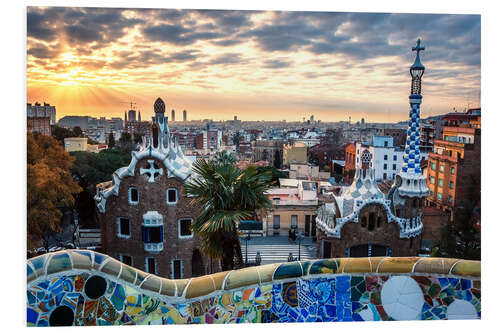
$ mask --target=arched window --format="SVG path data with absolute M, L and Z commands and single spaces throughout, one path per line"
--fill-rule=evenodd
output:
M 371 231 L 375 228 L 376 218 L 376 216 L 374 212 L 370 212 L 369 214 L 368 223 L 368 230 Z
M 382 220 L 382 218 L 383 217 L 379 216 L 377 218 L 377 228 L 380 228 Z
M 366 221 L 367 223 L 366 218 L 366 216 L 363 216 L 361 219 L 361 225 L 363 228 L 366 227 Z

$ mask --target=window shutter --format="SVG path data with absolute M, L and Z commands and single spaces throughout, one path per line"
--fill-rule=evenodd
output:
M 145 242 L 146 242 L 146 231 L 144 226 L 141 226 L 142 234 L 142 241 Z
M 183 272 L 184 267 L 183 266 L 183 260 L 180 260 L 180 278 L 182 279 L 184 275 Z
M 161 226 L 160 229 L 160 242 L 163 242 L 163 226 Z

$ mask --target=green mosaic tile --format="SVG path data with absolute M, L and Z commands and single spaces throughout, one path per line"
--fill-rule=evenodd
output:
M 273 280 L 285 279 L 287 278 L 298 277 L 302 276 L 302 270 L 300 264 L 297 262 L 291 262 L 289 263 L 284 263 L 279 265 L 276 270 L 273 277 Z
M 322 260 L 318 260 L 313 262 L 309 269 L 308 274 L 329 274 L 327 273 L 333 274 L 337 273 L 337 272 L 339 265 L 339 259 L 324 259 Z
M 433 298 L 437 296 L 439 293 L 441 289 L 440 285 L 435 283 L 434 283 L 429 287 L 428 292 L 429 296 Z
M 300 263 L 302 267 L 302 269 L 303 275 L 307 275 L 307 273 L 312 263 L 312 261 L 300 261 Z
M 63 271 L 72 269 L 71 260 L 70 262 L 69 254 L 65 252 L 61 253 L 58 253 L 53 255 L 50 260 L 48 265 L 49 265 L 47 269 L 47 274 L 51 274 Z

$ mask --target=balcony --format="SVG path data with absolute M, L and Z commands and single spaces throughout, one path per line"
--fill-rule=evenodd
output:
M 273 206 L 277 207 L 282 206 L 314 206 L 318 205 L 318 201 L 317 199 L 313 200 L 295 200 L 291 199 L 293 200 L 274 200 L 273 202 Z
M 163 250 L 163 243 L 144 243 L 144 250 L 148 252 L 152 252 L 154 253 L 159 252 Z

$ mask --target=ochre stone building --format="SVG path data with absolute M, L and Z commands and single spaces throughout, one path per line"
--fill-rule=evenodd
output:
M 102 248 L 105 253 L 125 263 L 147 272 L 170 278 L 184 278 L 202 275 L 207 273 L 206 261 L 200 253 L 200 241 L 190 230 L 191 224 L 199 214 L 199 207 L 192 207 L 184 191 L 184 184 L 191 174 L 191 164 L 184 156 L 179 146 L 171 140 L 166 118 L 164 116 L 165 104 L 160 98 L 154 104 L 155 112 L 150 135 L 144 137 L 137 151 L 133 151 L 130 164 L 115 171 L 113 175 L 113 181 L 99 184 L 95 198 L 99 213 Z

